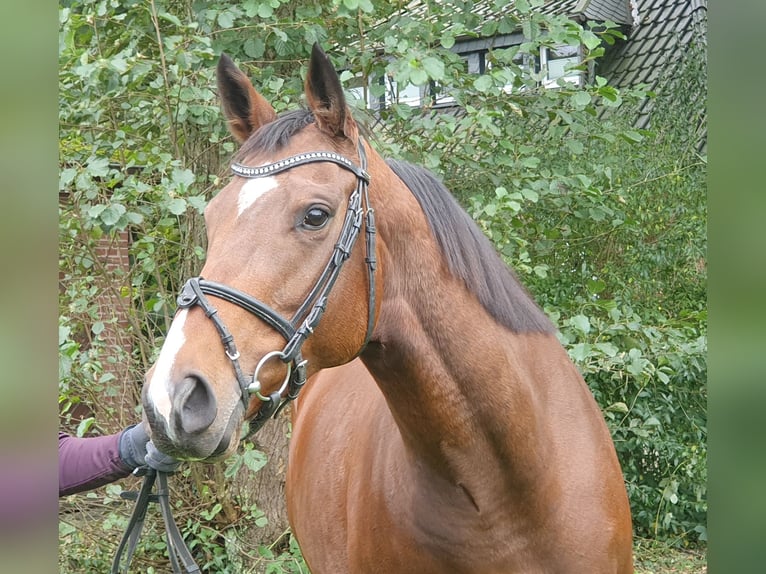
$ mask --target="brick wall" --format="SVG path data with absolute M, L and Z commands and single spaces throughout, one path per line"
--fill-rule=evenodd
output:
M 129 251 L 131 239 L 128 230 L 118 233 L 106 234 L 97 241 L 94 254 L 95 259 L 94 270 L 98 318 L 105 326 L 98 338 L 104 339 L 106 352 L 100 358 L 105 372 L 113 375 L 114 379 L 109 384 L 109 392 L 99 397 L 95 404 L 78 403 L 69 414 L 74 426 L 84 418 L 96 416 L 102 426 L 110 421 L 118 428 L 135 421 L 134 409 L 137 403 L 138 382 L 129 362 L 124 359 L 132 352 L 133 338 L 130 326 L 131 301 L 128 295 L 130 286 L 130 264 Z M 67 191 L 60 191 L 59 203 L 63 205 L 71 202 L 72 198 Z M 88 347 L 88 333 L 74 334 L 84 348 Z M 104 410 L 111 411 L 117 418 L 100 416 Z M 62 290 L 65 273 L 60 269 L 59 280 Z M 85 330 L 90 330 L 94 325 L 84 325 Z
M 113 235 L 102 237 L 98 242 L 95 253 L 99 266 L 103 271 L 100 279 L 98 300 L 99 316 L 106 326 L 100 337 L 106 342 L 107 348 L 115 351 L 111 362 L 107 356 L 104 361 L 105 370 L 114 374 L 118 382 L 123 384 L 128 383 L 127 365 L 121 364 L 117 350 L 122 349 L 129 353 L 132 345 L 129 320 L 130 300 L 126 295 L 129 291 L 129 270 L 130 266 L 129 255 L 130 235 L 126 230 Z

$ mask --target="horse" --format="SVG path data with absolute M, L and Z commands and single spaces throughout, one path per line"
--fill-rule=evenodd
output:
M 278 114 L 227 55 L 220 55 L 216 83 L 230 132 L 240 145 L 231 165 L 232 177 L 204 209 L 208 248 L 201 275 L 188 280 L 178 298 L 178 309 L 156 362 L 147 373 L 142 402 L 157 448 L 180 459 L 211 461 L 228 457 L 245 437 L 246 420 L 254 430 L 292 400 L 292 428 L 286 484 L 287 518 L 312 573 L 335 573 L 632 573 L 632 521 L 620 465 L 602 414 L 584 380 L 556 336 L 556 328 L 439 179 L 421 166 L 382 158 L 363 137 L 347 103 L 338 75 L 321 47 L 313 45 L 305 81 L 305 107 Z

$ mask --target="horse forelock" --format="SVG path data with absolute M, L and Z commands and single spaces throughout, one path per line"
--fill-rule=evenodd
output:
M 279 115 L 276 120 L 262 126 L 252 134 L 239 150 L 234 159 L 239 162 L 244 162 L 250 156 L 257 152 L 277 152 L 284 148 L 293 136 L 307 126 L 315 122 L 314 114 L 309 110 L 301 108 L 296 110 L 288 111 Z
M 422 208 L 432 232 L 452 274 L 462 280 L 469 291 L 473 293 L 491 316 L 502 325 L 515 332 L 535 332 L 550 333 L 556 330 L 547 316 L 534 301 L 510 268 L 501 258 L 493 246 L 477 225 L 458 203 L 446 187 L 430 172 L 424 168 L 396 160 L 387 160 L 388 165 L 410 190 Z

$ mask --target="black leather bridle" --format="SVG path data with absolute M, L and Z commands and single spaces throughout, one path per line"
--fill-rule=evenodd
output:
M 349 257 L 364 223 L 366 238 L 366 262 L 368 270 L 368 321 L 365 339 L 357 354 L 363 351 L 371 337 L 375 322 L 375 274 L 376 268 L 374 211 L 370 205 L 368 193 L 369 175 L 366 170 L 366 154 L 361 139 L 358 143 L 359 167 L 347 158 L 332 151 L 322 151 L 303 153 L 260 167 L 250 167 L 235 163 L 230 166 L 235 175 L 250 179 L 270 176 L 303 165 L 320 162 L 332 162 L 353 173 L 357 179 L 356 187 L 349 197 L 344 222 L 328 263 L 293 317 L 287 320 L 265 303 L 243 292 L 223 284 L 195 277 L 185 283 L 177 300 L 180 310 L 199 305 L 218 331 L 226 354 L 232 364 L 239 386 L 245 415 L 248 409 L 251 394 L 255 394 L 264 403 L 249 424 L 249 429 L 243 440 L 250 437 L 299 394 L 306 381 L 306 363 L 301 354 L 302 346 L 317 326 L 326 308 L 328 298 L 344 263 Z M 127 549 L 123 573 L 127 573 L 144 520 L 149 502 L 159 502 L 165 524 L 168 552 L 174 572 L 192 574 L 200 572 L 173 519 L 168 498 L 167 473 L 142 467 L 138 470 L 144 473 L 144 483 L 139 493 L 123 492 L 124 498 L 136 498 L 136 504 L 129 523 L 112 564 L 111 574 L 119 574 L 122 554 Z M 238 305 L 266 323 L 284 337 L 287 342 L 283 350 L 269 352 L 260 359 L 251 378 L 244 374 L 239 362 L 239 354 L 231 334 L 206 296 L 211 296 Z M 275 357 L 287 365 L 287 374 L 281 387 L 268 396 L 262 395 L 258 374 L 265 363 Z M 156 478 L 159 486 L 156 496 L 151 493 Z
M 361 139 L 358 144 L 360 167 L 347 158 L 331 151 L 318 151 L 299 154 L 259 167 L 250 167 L 235 163 L 230 167 L 236 175 L 250 179 L 271 176 L 302 165 L 320 162 L 334 163 L 353 173 L 357 179 L 356 187 L 349 197 L 344 221 L 339 236 L 329 260 L 318 279 L 292 318 L 287 320 L 265 303 L 243 292 L 223 284 L 197 277 L 188 279 L 177 300 L 179 308 L 190 308 L 198 304 L 213 322 L 221 338 L 226 354 L 233 366 L 240 389 L 241 397 L 246 413 L 252 393 L 264 403 L 250 422 L 246 439 L 260 429 L 269 417 L 279 412 L 286 404 L 295 399 L 306 381 L 306 363 L 301 354 L 303 344 L 317 326 L 326 308 L 327 300 L 345 261 L 349 258 L 364 221 L 366 237 L 366 261 L 368 269 L 368 321 L 365 339 L 357 354 L 361 353 L 369 341 L 375 323 L 375 274 L 376 268 L 374 211 L 370 206 L 368 193 L 369 175 L 366 170 L 366 154 Z M 284 337 L 287 342 L 282 350 L 268 353 L 260 359 L 251 378 L 245 375 L 239 363 L 239 354 L 231 334 L 206 296 L 212 296 L 237 305 L 262 320 Z M 261 383 L 258 376 L 263 365 L 275 357 L 287 365 L 287 374 L 280 388 L 267 396 L 261 395 Z

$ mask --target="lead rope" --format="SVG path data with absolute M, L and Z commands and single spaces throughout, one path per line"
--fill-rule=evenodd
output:
M 169 498 L 169 491 L 167 479 L 169 473 L 161 472 L 149 467 L 139 467 L 133 474 L 144 477 L 143 483 L 139 492 L 131 491 L 122 492 L 121 497 L 125 499 L 135 499 L 136 503 L 127 527 L 116 553 L 111 567 L 110 574 L 127 574 L 143 527 L 149 503 L 154 502 L 159 503 L 165 527 L 167 548 L 174 574 L 200 574 L 200 569 L 194 560 L 173 518 Z M 120 569 L 123 552 L 127 549 L 124 567 Z M 152 495 L 152 490 L 156 481 L 158 485 L 157 493 Z

